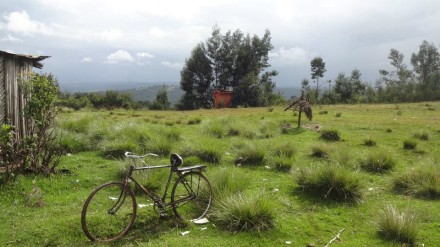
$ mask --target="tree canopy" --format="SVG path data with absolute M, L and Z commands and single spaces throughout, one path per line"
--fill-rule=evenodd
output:
M 185 64 L 181 72 L 181 79 L 180 84 L 181 88 L 185 93 L 179 103 L 177 108 L 184 109 L 210 108 L 213 104 L 213 99 L 212 95 L 214 90 L 229 90 L 234 92 L 233 105 L 258 106 L 268 105 L 276 98 L 273 94 L 275 83 L 272 78 L 278 74 L 276 71 L 264 71 L 271 66 L 268 62 L 269 58 L 269 51 L 274 48 L 271 43 L 270 31 L 266 30 L 264 34 L 261 38 L 256 35 L 245 34 L 238 29 L 233 32 L 229 31 L 222 35 L 220 28 L 215 26 L 212 31 L 212 35 L 203 43 L 199 43 L 192 51 L 190 57 L 186 59 Z

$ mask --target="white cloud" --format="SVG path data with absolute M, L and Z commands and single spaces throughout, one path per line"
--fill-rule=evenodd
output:
M 135 55 L 138 57 L 143 58 L 154 58 L 154 55 L 151 54 L 147 52 L 139 52 Z
M 0 41 L 5 42 L 21 43 L 23 43 L 23 40 L 12 36 L 13 35 L 8 34 L 8 35 L 1 39 L 0 40 Z
M 54 31 L 43 23 L 37 21 L 31 20 L 29 16 L 26 11 L 22 11 L 18 12 L 12 12 L 8 15 L 2 17 L 7 20 L 2 26 L 3 29 L 14 32 L 19 33 L 23 35 L 32 35 L 36 33 L 48 34 L 52 34 Z
M 98 33 L 97 37 L 102 40 L 105 41 L 114 41 L 122 37 L 122 35 L 121 31 L 114 29 L 109 29 L 111 30 L 106 30 L 99 33 Z
M 115 64 L 123 62 L 133 62 L 134 60 L 134 59 L 130 54 L 130 53 L 124 50 L 119 50 L 109 55 L 104 63 Z
M 300 65 L 306 63 L 308 63 L 316 54 L 314 53 L 298 47 L 294 47 L 286 49 L 285 47 L 281 47 L 278 51 L 272 52 L 269 53 L 270 58 L 277 62 L 284 64 L 289 64 Z
M 163 61 L 160 63 L 164 66 L 174 69 L 180 69 L 184 66 L 183 65 L 182 63 L 174 63 L 167 61 Z
M 94 60 L 93 59 L 89 57 L 85 57 L 80 61 L 83 63 L 90 63 Z

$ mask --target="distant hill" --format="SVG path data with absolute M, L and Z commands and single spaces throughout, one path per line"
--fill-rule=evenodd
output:
M 113 90 L 125 93 L 131 94 L 135 101 L 148 101 L 152 102 L 156 99 L 156 95 L 164 84 L 168 87 L 168 97 L 171 103 L 174 104 L 180 100 L 184 93 L 181 89 L 179 85 L 166 83 L 153 83 L 131 82 L 126 82 L 124 83 L 80 83 L 69 85 L 61 86 L 62 91 L 75 92 L 103 92 L 107 90 Z M 279 87 L 274 90 L 275 93 L 280 93 L 285 99 L 289 99 L 293 96 L 299 96 L 301 92 L 301 89 L 296 87 Z
M 132 95 L 133 99 L 136 101 L 148 101 L 153 102 L 156 98 L 157 94 L 162 87 L 162 85 L 155 85 L 153 86 L 143 87 L 126 90 L 120 90 L 120 92 L 128 93 Z M 168 97 L 171 103 L 174 104 L 180 100 L 184 93 L 179 86 L 175 85 L 168 85 Z M 301 93 L 301 89 L 293 87 L 281 87 L 274 90 L 275 93 L 280 93 L 285 99 L 289 99 L 293 96 L 299 97 Z

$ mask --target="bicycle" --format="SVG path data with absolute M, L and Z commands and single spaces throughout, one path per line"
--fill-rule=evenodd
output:
M 81 216 L 82 228 L 86 236 L 92 241 L 105 242 L 112 242 L 124 236 L 131 228 L 135 220 L 137 209 L 136 197 L 130 185 L 132 181 L 143 193 L 152 199 L 154 210 L 162 216 L 171 210 L 180 221 L 191 220 L 199 220 L 206 216 L 212 201 L 212 190 L 208 179 L 201 173 L 207 166 L 201 165 L 179 168 L 183 162 L 182 158 L 177 154 L 170 154 L 170 165 L 149 166 L 143 159 L 148 156 L 158 156 L 155 154 L 146 154 L 141 156 L 126 152 L 124 155 L 132 161 L 123 180 L 119 182 L 107 182 L 95 188 L 88 197 L 85 202 L 83 207 Z M 145 188 L 131 176 L 134 172 L 152 169 L 162 169 L 164 168 L 170 168 L 170 170 L 165 188 L 162 197 Z M 172 188 L 170 199 L 167 203 L 168 190 L 174 174 L 177 174 L 177 178 Z M 136 160 L 141 160 L 145 166 L 137 167 Z

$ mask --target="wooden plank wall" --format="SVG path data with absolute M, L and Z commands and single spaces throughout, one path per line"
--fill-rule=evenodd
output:
M 6 123 L 6 100 L 5 81 L 5 75 L 4 60 L 4 56 L 0 55 L 0 125 Z
M 24 118 L 24 114 L 23 110 L 25 106 L 25 100 L 23 95 L 21 91 L 19 83 L 21 78 L 26 78 L 32 71 L 32 65 L 30 62 L 22 61 L 18 61 L 18 59 L 11 57 L 5 57 L 4 61 L 5 75 L 5 84 L 6 100 L 5 98 L 6 106 L 6 114 L 5 114 L 7 123 L 15 126 L 16 136 L 17 140 L 19 140 L 27 134 L 26 123 Z

